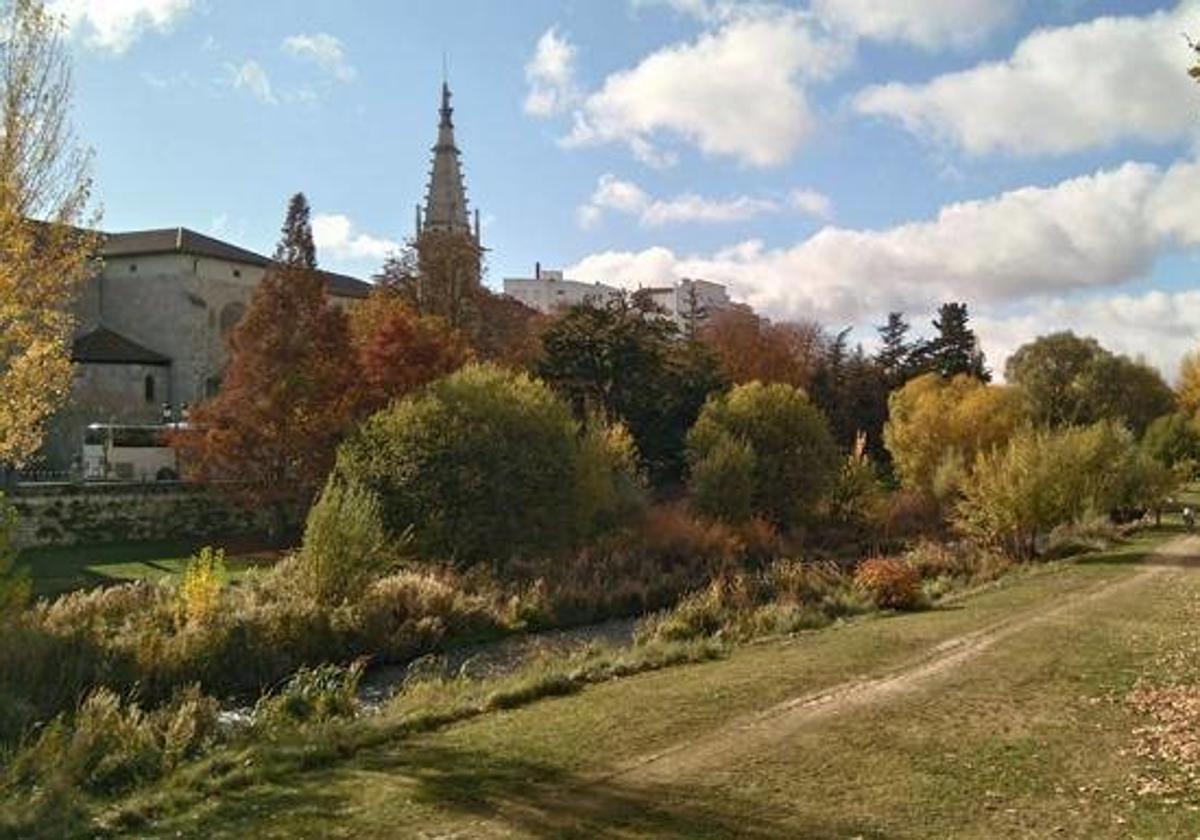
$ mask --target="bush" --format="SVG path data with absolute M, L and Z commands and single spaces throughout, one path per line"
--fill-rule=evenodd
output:
M 179 591 L 182 612 L 186 623 L 203 624 L 211 621 L 219 609 L 222 591 L 227 580 L 224 550 L 204 546 L 199 553 L 190 559 L 184 572 Z
M 1164 466 L 1173 467 L 1178 464 L 1200 462 L 1200 433 L 1193 418 L 1183 413 L 1172 413 L 1158 418 L 1149 425 L 1141 441 L 1142 450 Z
M 502 563 L 514 558 L 566 553 L 594 523 L 579 523 L 579 508 L 584 482 L 580 431 L 565 404 L 541 383 L 527 376 L 488 365 L 473 365 L 439 381 L 370 418 L 340 450 L 337 471 L 341 480 L 363 486 L 378 496 L 385 531 L 393 538 L 411 529 L 417 553 L 424 558 L 449 560 L 463 567 L 487 561 Z
M 344 482 L 333 477 L 326 484 L 320 497 L 309 513 L 296 569 L 300 588 L 309 597 L 322 604 L 333 605 L 359 594 L 367 583 L 385 569 L 389 558 L 389 542 L 383 528 L 378 500 L 373 493 L 356 484 Z
M 804 392 L 789 385 L 753 383 L 738 386 L 725 395 L 710 398 L 688 436 L 688 455 L 693 477 L 692 489 L 709 493 L 708 505 L 720 503 L 703 485 L 695 485 L 696 474 L 711 485 L 719 475 L 717 486 L 729 489 L 728 498 L 741 505 L 735 490 L 750 463 L 741 447 L 746 447 L 753 456 L 751 509 L 782 528 L 796 525 L 812 514 L 834 484 L 837 468 L 837 448 L 824 417 L 809 401 Z
M 921 580 L 916 568 L 906 561 L 894 558 L 880 557 L 869 559 L 859 564 L 854 577 L 855 585 L 870 596 L 875 605 L 882 609 L 908 610 L 918 608 L 922 602 Z
M 357 715 L 359 708 L 357 693 L 365 663 L 360 660 L 347 667 L 328 665 L 298 669 L 280 690 L 263 696 L 256 705 L 253 717 L 255 728 L 267 732 L 294 729 L 296 725 L 317 724 L 341 718 L 352 718 Z
M 1171 473 L 1135 447 L 1131 433 L 1109 420 L 1089 427 L 1058 430 L 1026 430 L 1014 436 L 1007 446 L 978 458 L 955 515 L 957 528 L 977 541 L 1025 559 L 1036 555 L 1039 539 L 1057 527 L 1106 513 L 1159 506 L 1174 484 Z

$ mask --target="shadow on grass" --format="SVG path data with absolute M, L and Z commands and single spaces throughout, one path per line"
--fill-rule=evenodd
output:
M 750 840 L 784 837 L 881 836 L 876 828 L 832 815 L 762 814 L 761 807 L 729 797 L 715 799 L 703 788 L 681 785 L 626 786 L 614 781 L 590 781 L 550 764 L 435 744 L 406 741 L 361 757 L 344 767 L 316 771 L 284 783 L 223 794 L 202 805 L 203 813 L 191 812 L 152 828 L 167 837 L 182 829 L 184 836 L 256 836 L 267 831 L 283 837 L 289 834 L 392 837 L 433 836 L 563 838 L 631 837 L 688 838 L 746 838 Z

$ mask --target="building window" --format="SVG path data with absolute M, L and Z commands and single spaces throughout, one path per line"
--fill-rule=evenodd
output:
M 239 278 L 241 277 L 241 273 L 240 269 L 233 269 L 232 273 L 235 278 Z
M 210 398 L 216 396 L 220 390 L 221 385 L 221 381 L 220 377 L 208 377 L 205 383 L 205 395 Z
M 134 274 L 137 270 L 137 264 L 132 262 L 129 266 L 129 272 Z
M 156 381 L 154 375 L 146 375 L 144 379 L 144 398 L 147 403 L 154 403 L 156 400 Z

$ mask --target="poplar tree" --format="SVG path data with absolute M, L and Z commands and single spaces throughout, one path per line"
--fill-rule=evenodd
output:
M 69 59 L 62 42 L 60 23 L 36 0 L 0 0 L 0 463 L 20 465 L 41 446 L 46 419 L 66 400 L 73 379 L 69 343 L 73 326 L 70 305 L 93 266 L 98 237 L 80 229 L 85 220 L 91 189 L 90 154 L 78 145 L 69 120 L 72 87 Z

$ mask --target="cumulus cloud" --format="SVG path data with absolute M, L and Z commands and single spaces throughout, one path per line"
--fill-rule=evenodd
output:
M 314 242 L 319 251 L 337 259 L 382 261 L 385 257 L 401 248 L 397 242 L 384 238 L 375 237 L 357 230 L 349 217 L 342 214 L 319 214 L 312 217 L 312 227 Z
M 902 41 L 927 49 L 934 49 L 946 46 L 962 46 L 977 42 L 999 27 L 1013 20 L 1021 4 L 1021 0 L 905 0 L 901 2 L 880 2 L 876 0 L 813 0 L 812 11 L 829 25 L 859 37 L 879 41 Z
M 248 59 L 239 65 L 227 64 L 226 69 L 229 76 L 229 83 L 236 90 L 242 90 L 262 102 L 269 104 L 276 104 L 278 100 L 275 96 L 269 76 L 264 68 L 256 60 Z
M 688 142 L 706 155 L 730 157 L 749 165 L 763 167 L 783 164 L 815 129 L 816 120 L 804 85 L 827 79 L 849 63 L 854 48 L 847 40 L 828 37 L 805 11 L 746 3 L 739 11 L 690 42 L 672 45 L 649 54 L 635 66 L 609 75 L 598 89 L 584 96 L 573 113 L 573 128 L 564 141 L 567 146 L 625 143 L 639 159 L 658 166 L 672 163 L 676 154 L 662 144 L 669 140 Z
M 872 323 L 889 311 L 926 312 L 943 300 L 967 300 L 974 306 L 1006 306 L 1024 300 L 1105 291 L 1146 275 L 1163 252 L 1200 245 L 1200 164 L 1186 162 L 1163 170 L 1151 165 L 1132 163 L 1043 187 L 1026 187 L 985 199 L 947 205 L 934 218 L 874 231 L 827 226 L 794 246 L 770 249 L 760 240 L 749 240 L 711 254 L 678 254 L 662 246 L 639 251 L 611 251 L 587 256 L 568 270 L 583 281 L 621 282 L 628 286 L 665 283 L 687 275 L 727 283 L 738 297 L 772 317 L 813 317 L 830 324 Z
M 124 52 L 147 30 L 166 31 L 192 7 L 192 0 L 52 0 L 47 8 L 52 13 L 62 18 L 73 34 L 81 34 L 87 46 L 119 54 Z
M 676 223 L 723 223 L 747 220 L 764 214 L 780 212 L 786 205 L 768 198 L 743 195 L 720 198 L 704 197 L 691 192 L 668 198 L 655 198 L 634 182 L 621 179 L 610 173 L 601 176 L 590 199 L 578 208 L 577 215 L 582 226 L 590 227 L 600 220 L 606 211 L 635 216 L 643 226 L 654 227 Z M 827 216 L 831 207 L 826 196 L 811 190 L 796 190 L 791 195 L 786 206 L 811 215 Z
M 526 79 L 530 87 L 524 105 L 525 111 L 536 116 L 549 116 L 563 111 L 576 101 L 579 95 L 575 80 L 575 67 L 576 47 L 564 36 L 559 34 L 556 27 L 551 27 L 539 38 L 534 55 L 525 66 Z
M 1135 295 L 1092 296 L 1081 299 L 1056 298 L 1040 302 L 1035 309 L 1012 315 L 975 314 L 973 323 L 991 363 L 998 372 L 1002 372 L 1004 360 L 1021 345 L 1048 333 L 1065 330 L 1097 338 L 1108 349 L 1144 360 L 1158 368 L 1169 382 L 1175 380 L 1182 354 L 1195 349 L 1200 334 L 1200 291 L 1173 292 L 1157 290 Z
M 343 82 L 348 82 L 355 78 L 357 70 L 347 62 L 343 43 L 336 37 L 324 31 L 313 34 L 300 34 L 287 37 L 283 43 L 283 50 L 300 59 L 313 62 L 332 77 Z
M 944 75 L 922 84 L 890 83 L 867 88 L 853 100 L 857 112 L 897 120 L 913 134 L 956 146 L 971 154 L 1003 152 L 1019 155 L 1064 154 L 1130 140 L 1154 143 L 1172 142 L 1193 134 L 1196 118 L 1187 104 L 1194 98 L 1194 84 L 1184 71 L 1191 57 L 1181 33 L 1190 29 L 1200 12 L 1200 2 L 1185 0 L 1178 8 L 1138 17 L 1104 17 L 1071 26 L 1037 30 L 1023 39 L 1008 59 Z

